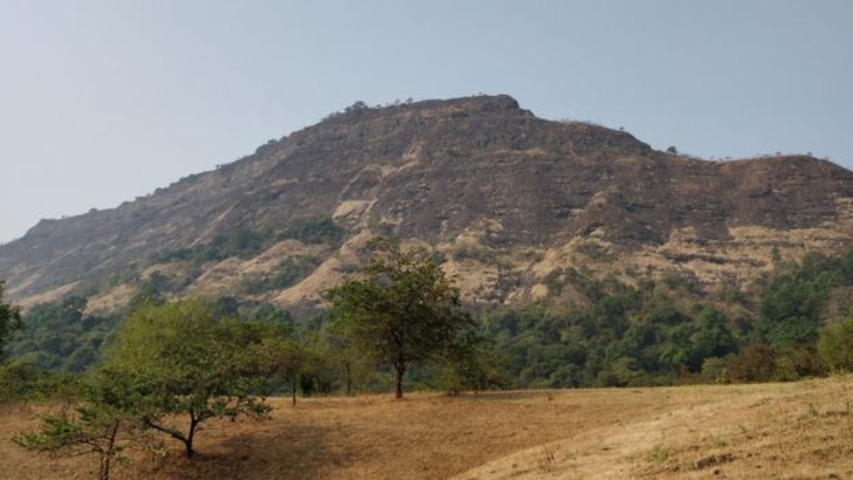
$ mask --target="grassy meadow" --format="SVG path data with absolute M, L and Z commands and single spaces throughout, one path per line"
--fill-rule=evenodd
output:
M 342 478 L 346 479 L 627 478 L 853 478 L 853 377 L 836 377 L 828 379 L 774 384 L 492 392 L 451 397 L 436 393 L 415 393 L 398 402 L 390 395 L 302 398 L 294 409 L 286 398 L 272 399 L 274 410 L 268 420 L 212 421 L 198 436 L 198 457 L 188 461 L 175 441 L 126 452 L 132 460 L 118 464 L 114 478 L 141 479 L 282 479 Z M 6 440 L 0 442 L 0 479 L 87 479 L 97 477 L 97 462 L 91 457 L 59 458 L 28 453 Z M 0 414 L 0 439 L 37 426 L 39 415 L 62 405 L 29 405 L 6 406 Z

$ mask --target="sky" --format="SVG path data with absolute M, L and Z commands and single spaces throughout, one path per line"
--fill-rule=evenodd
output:
M 853 169 L 853 0 L 586 0 L 418 0 L 279 0 L 0 0 L 0 243 L 20 237 L 41 219 L 77 215 L 94 208 L 111 208 L 192 173 L 209 170 L 253 152 L 258 145 L 305 127 L 360 99 L 372 105 L 402 100 L 505 93 L 542 118 L 585 120 L 628 131 L 659 150 L 673 145 L 683 152 L 706 157 L 746 157 L 776 152 L 813 154 Z

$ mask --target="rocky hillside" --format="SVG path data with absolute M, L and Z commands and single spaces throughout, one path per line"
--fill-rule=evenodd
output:
M 280 140 L 268 142 L 251 155 L 212 171 L 194 175 L 117 208 L 60 220 L 43 220 L 18 241 L 0 246 L 0 278 L 7 279 L 9 297 L 26 305 L 75 293 L 91 297 L 90 308 L 108 310 L 123 305 L 141 287 L 155 283 L 171 295 L 225 294 L 292 307 L 313 304 L 321 291 L 352 270 L 366 241 L 374 234 L 390 234 L 431 247 L 458 280 L 469 300 L 518 306 L 555 293 L 549 286 L 575 271 L 599 277 L 610 275 L 629 281 L 645 276 L 679 276 L 705 289 L 721 284 L 743 287 L 773 269 L 774 260 L 798 257 L 807 249 L 835 249 L 853 240 L 853 173 L 831 163 L 806 156 L 784 156 L 723 162 L 707 161 L 656 151 L 627 133 L 584 123 L 547 121 L 536 117 L 508 96 L 481 96 L 374 108 L 359 104 Z M 559 290 L 563 300 L 583 303 L 582 295 L 570 288 Z

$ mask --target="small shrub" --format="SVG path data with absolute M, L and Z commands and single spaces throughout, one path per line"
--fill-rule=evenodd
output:
M 721 437 L 713 437 L 710 442 L 711 449 L 712 448 L 722 448 L 728 446 L 730 442 L 727 438 Z
M 819 417 L 820 416 L 820 412 L 818 407 L 814 404 L 809 402 L 808 407 L 808 412 L 809 416 L 815 417 Z
M 593 241 L 585 241 L 577 245 L 577 251 L 593 260 L 600 261 L 608 259 L 609 257 L 606 247 L 605 247 L 598 243 Z
M 824 327 L 819 331 L 818 350 L 821 359 L 828 368 L 835 371 L 849 371 L 853 370 L 853 319 L 846 319 L 844 321 Z
M 445 255 L 441 252 L 436 250 L 431 253 L 430 257 L 432 261 L 439 265 L 441 265 L 447 262 L 447 259 Z
M 669 457 L 669 453 L 666 447 L 658 444 L 654 446 L 651 450 L 649 454 L 649 458 L 651 462 L 658 463 L 662 463 L 666 461 Z
M 710 357 L 703 360 L 701 373 L 703 380 L 715 383 L 724 383 L 727 377 L 727 371 L 726 367 L 727 363 L 725 359 L 717 357 Z
M 124 459 L 120 455 L 126 445 L 117 441 L 123 422 L 118 413 L 114 410 L 91 404 L 77 406 L 73 413 L 66 409 L 58 415 L 44 416 L 40 430 L 21 433 L 12 438 L 13 442 L 26 450 L 42 452 L 49 452 L 70 457 L 88 454 L 97 454 L 100 463 L 99 480 L 109 480 L 112 461 Z
M 556 460 L 554 452 L 550 448 L 545 447 L 540 458 L 539 463 L 539 469 L 544 472 L 549 473 L 553 473 L 555 470 L 555 460 Z
M 547 287 L 550 294 L 553 295 L 559 295 L 567 282 L 564 277 L 565 270 L 558 268 L 551 271 L 543 278 L 542 283 Z

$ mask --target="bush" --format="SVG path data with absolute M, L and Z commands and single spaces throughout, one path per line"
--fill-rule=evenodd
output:
M 701 374 L 703 380 L 707 382 L 718 383 L 724 383 L 727 378 L 727 363 L 725 359 L 717 357 L 712 357 L 703 359 Z
M 455 261 L 461 261 L 467 259 L 471 259 L 483 263 L 494 263 L 495 259 L 494 253 L 484 248 L 478 247 L 461 247 L 453 251 L 452 256 Z
M 60 400 L 67 404 L 80 395 L 82 388 L 82 382 L 80 376 L 75 374 L 62 372 L 58 373 L 40 370 L 30 361 L 19 359 L 15 359 L 0 365 L 0 404 L 18 402 Z
M 745 347 L 741 353 L 730 358 L 726 371 L 727 381 L 746 383 L 767 381 L 771 379 L 774 373 L 776 360 L 776 353 L 770 346 L 763 344 L 750 344 Z
M 822 375 L 826 373 L 826 369 L 821 361 L 815 346 L 811 344 L 802 344 L 783 349 L 777 352 L 775 366 L 774 380 L 783 381 L 795 381 L 806 377 L 810 377 Z
M 26 400 L 32 396 L 34 384 L 34 380 L 37 372 L 31 363 L 19 361 L 10 361 L 0 365 L 0 404 Z
M 824 327 L 819 332 L 818 349 L 819 355 L 824 364 L 832 370 L 839 371 L 849 371 L 853 370 L 853 318 L 848 318 L 838 323 Z
M 17 434 L 11 439 L 15 444 L 27 450 L 39 452 L 49 452 L 55 455 L 73 457 L 89 454 L 97 454 L 100 466 L 98 479 L 109 480 L 112 461 L 126 459 L 120 455 L 125 445 L 118 441 L 120 429 L 127 424 L 117 411 L 92 402 L 78 405 L 73 409 L 64 409 L 57 415 L 47 415 L 43 417 L 41 427 L 37 430 Z

